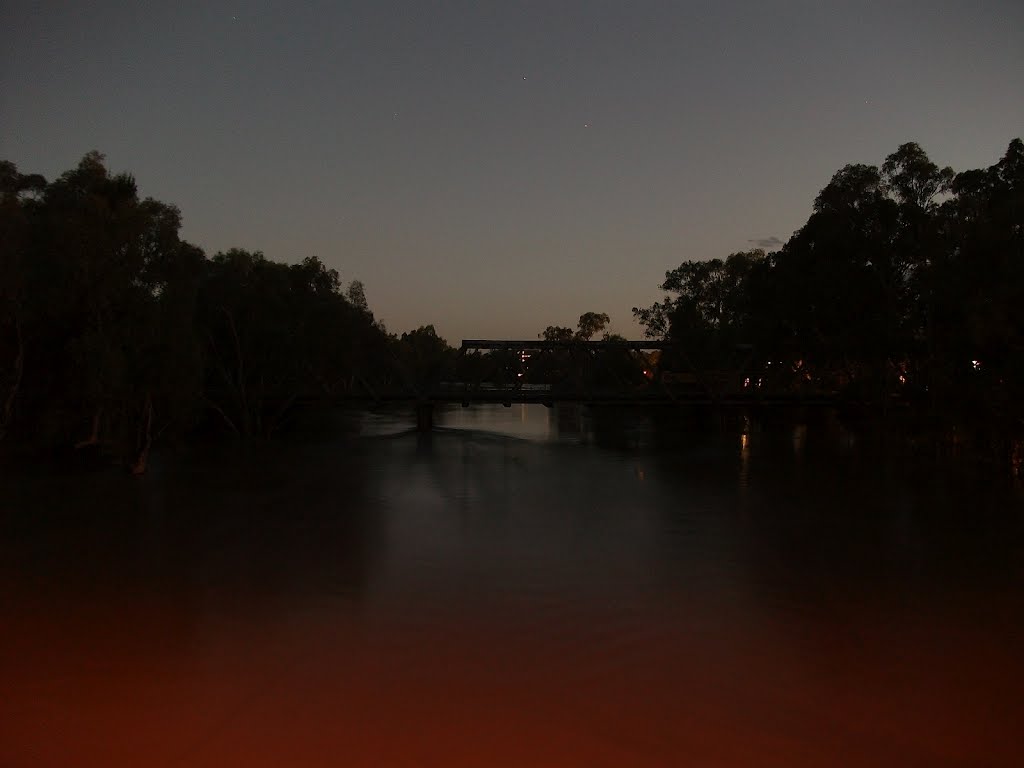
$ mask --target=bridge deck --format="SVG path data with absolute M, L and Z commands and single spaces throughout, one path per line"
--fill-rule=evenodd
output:
M 345 401 L 369 403 L 436 404 L 458 404 L 463 405 L 486 404 L 539 404 L 549 406 L 559 403 L 569 403 L 600 406 L 718 406 L 722 407 L 779 406 L 835 406 L 837 402 L 835 398 L 825 396 L 789 395 L 752 396 L 726 395 L 713 398 L 706 394 L 669 396 L 663 393 L 635 394 L 564 392 L 555 392 L 540 390 L 478 390 L 465 392 L 447 391 L 428 393 L 419 396 L 407 393 L 355 394 L 338 398 Z
M 572 403 L 614 406 L 770 407 L 775 406 L 834 406 L 839 398 L 829 393 L 760 388 L 760 373 L 745 370 L 754 352 L 750 344 L 734 344 L 734 360 L 721 370 L 694 365 L 678 343 L 648 340 L 506 340 L 464 339 L 457 355 L 436 369 L 416 367 L 394 355 L 390 368 L 385 364 L 381 376 L 370 382 L 364 375 L 353 377 L 353 389 L 330 397 L 333 401 L 368 404 L 399 403 L 425 406 L 435 404 L 541 404 Z M 658 354 L 672 350 L 671 365 L 683 370 L 658 371 Z

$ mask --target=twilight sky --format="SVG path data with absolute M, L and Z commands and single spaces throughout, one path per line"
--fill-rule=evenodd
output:
M 918 141 L 936 162 L 960 170 L 993 164 L 1024 129 L 1024 5 L 1020 0 L 957 2 L 581 2 L 217 2 L 10 2 L 0 6 L 0 157 L 50 178 L 72 167 L 91 148 L 106 153 L 110 170 L 134 172 L 142 193 L 181 207 L 184 237 L 211 253 L 237 245 L 289 262 L 315 254 L 348 279 L 362 279 L 373 311 L 394 332 L 431 322 L 447 339 L 533 337 L 548 324 L 572 325 L 583 310 L 608 312 L 615 331 L 639 337 L 629 308 L 653 302 L 665 271 L 685 260 L 721 257 L 773 238 L 786 239 L 805 222 L 817 193 L 846 162 L 881 163 L 901 142 Z

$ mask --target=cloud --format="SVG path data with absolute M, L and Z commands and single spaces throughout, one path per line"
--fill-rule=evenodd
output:
M 762 249 L 767 250 L 775 250 L 779 248 L 785 243 L 776 236 L 772 236 L 767 238 L 757 238 L 748 240 L 748 242 L 753 244 Z

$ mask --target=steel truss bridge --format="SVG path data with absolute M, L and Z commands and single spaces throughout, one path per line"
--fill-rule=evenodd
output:
M 464 339 L 450 364 L 428 371 L 418 371 L 394 357 L 394 374 L 383 383 L 371 384 L 364 376 L 343 399 L 371 404 L 398 403 L 416 406 L 418 428 L 431 429 L 434 406 L 445 404 L 540 404 L 550 407 L 559 403 L 576 403 L 594 406 L 675 406 L 712 407 L 833 406 L 837 401 L 833 395 L 766 386 L 758 373 L 748 370 L 755 353 L 750 345 L 737 345 L 725 366 L 709 370 L 694 364 L 680 344 L 662 341 L 502 340 Z M 661 357 L 660 366 L 653 363 L 654 354 Z

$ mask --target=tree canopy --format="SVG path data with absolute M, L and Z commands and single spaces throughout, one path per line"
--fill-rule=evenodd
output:
M 298 398 L 332 393 L 353 385 L 352 374 L 360 359 L 379 353 L 388 340 L 367 306 L 364 288 L 357 280 L 344 287 L 339 274 L 312 256 L 292 265 L 270 261 L 260 253 L 234 249 L 207 258 L 200 249 L 180 239 L 181 215 L 175 206 L 139 196 L 133 176 L 108 172 L 103 155 L 91 151 L 72 169 L 50 182 L 35 174 L 21 174 L 11 162 L 0 163 L 0 438 L 22 444 L 102 446 L 142 472 L 152 442 L 160 435 L 182 433 L 201 425 L 212 415 L 233 432 L 243 435 L 272 435 Z
M 1018 309 L 1024 299 L 1024 143 L 1014 138 L 1002 159 L 989 168 L 959 172 L 937 166 L 915 142 L 901 145 L 880 166 L 848 165 L 838 171 L 816 197 L 810 219 L 776 252 L 750 251 L 708 261 L 689 261 L 666 273 L 662 301 L 632 311 L 649 336 L 681 341 L 696 354 L 745 342 L 753 345 L 761 365 L 776 361 L 825 387 L 837 388 L 872 402 L 914 394 L 944 412 L 990 406 L 1005 423 L 1021 425 L 1024 390 L 1024 320 Z

